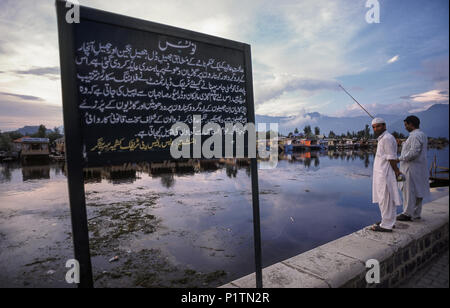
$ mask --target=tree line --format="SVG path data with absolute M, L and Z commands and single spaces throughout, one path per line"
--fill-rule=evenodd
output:
M 347 133 L 337 134 L 332 131 L 329 132 L 328 136 L 324 135 L 326 137 L 333 139 L 351 139 L 356 138 L 361 140 L 362 139 L 366 140 L 375 138 L 374 136 L 369 125 L 366 124 L 364 129 L 356 132 L 352 131 L 353 132 L 347 131 Z M 319 126 L 314 127 L 314 133 L 310 125 L 306 125 L 304 128 L 302 133 L 304 137 L 313 139 L 320 135 L 321 130 Z M 403 133 L 399 133 L 395 131 L 391 134 L 396 138 L 401 139 L 406 139 L 406 137 Z M 290 132 L 287 137 L 292 137 L 299 134 L 300 132 L 298 128 L 295 128 L 294 132 Z
M 0 151 L 4 151 L 8 152 L 13 150 L 13 141 L 20 138 L 26 137 L 18 131 L 8 132 L 0 132 Z M 51 146 L 57 139 L 64 137 L 56 126 L 53 130 L 48 130 L 45 126 L 41 124 L 38 129 L 38 130 L 35 134 L 27 135 L 28 137 L 37 138 L 48 138 Z

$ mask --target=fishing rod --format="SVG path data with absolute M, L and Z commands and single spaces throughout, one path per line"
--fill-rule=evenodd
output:
M 355 101 L 373 120 L 374 118 L 360 103 L 349 93 L 339 84 L 338 84 L 341 89 Z

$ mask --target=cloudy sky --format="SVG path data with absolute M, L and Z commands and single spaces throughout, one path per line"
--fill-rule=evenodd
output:
M 340 83 L 372 113 L 404 113 L 421 111 L 436 103 L 449 104 L 449 5 L 447 0 L 380 0 L 380 23 L 366 23 L 366 14 L 371 9 L 366 7 L 367 0 L 240 0 L 84 0 L 82 5 L 248 43 L 252 48 L 253 71 L 256 113 L 263 115 L 300 115 L 311 111 L 334 116 L 357 116 L 363 113 L 335 84 Z M 27 125 L 45 124 L 49 128 L 62 125 L 61 92 L 59 72 L 59 56 L 55 8 L 53 0 L 0 0 L 0 130 L 11 130 Z

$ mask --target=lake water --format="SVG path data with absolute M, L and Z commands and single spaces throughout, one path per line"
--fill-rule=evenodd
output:
M 252 201 L 249 165 L 212 161 L 194 165 L 173 167 L 171 174 L 165 169 L 147 169 L 143 167 L 136 171 L 120 171 L 110 168 L 92 170 L 86 176 L 85 186 L 91 243 L 92 261 L 96 287 L 215 287 L 254 271 Z M 311 249 L 372 224 L 380 219 L 378 206 L 371 203 L 371 190 L 373 153 L 361 151 L 341 152 L 309 152 L 280 157 L 277 168 L 272 170 L 259 170 L 259 178 L 263 267 L 267 266 Z M 64 164 L 52 164 L 44 166 L 22 166 L 16 163 L 0 164 L 0 287 L 73 287 L 65 282 L 65 262 L 73 257 L 70 214 Z M 439 166 L 448 166 L 448 148 L 441 150 L 429 149 L 429 164 L 436 155 Z M 448 188 L 433 189 L 430 201 L 448 194 Z M 117 255 L 117 261 L 110 262 Z

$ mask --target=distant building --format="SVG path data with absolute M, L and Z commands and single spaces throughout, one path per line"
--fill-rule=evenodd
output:
M 337 147 L 338 141 L 337 139 L 332 138 L 328 138 L 324 140 L 326 147 L 328 147 L 328 149 L 335 149 Z
M 25 136 L 25 137 L 20 138 L 13 141 L 13 151 L 18 152 L 20 152 L 22 149 L 22 145 L 23 139 L 31 138 L 29 136 Z
M 61 137 L 63 138 L 56 139 L 55 142 L 56 152 L 62 154 L 66 152 L 65 147 L 65 137 Z
M 14 146 L 20 154 L 22 161 L 26 161 L 30 158 L 48 158 L 50 153 L 49 152 L 49 138 L 37 138 L 23 137 L 14 141 Z

